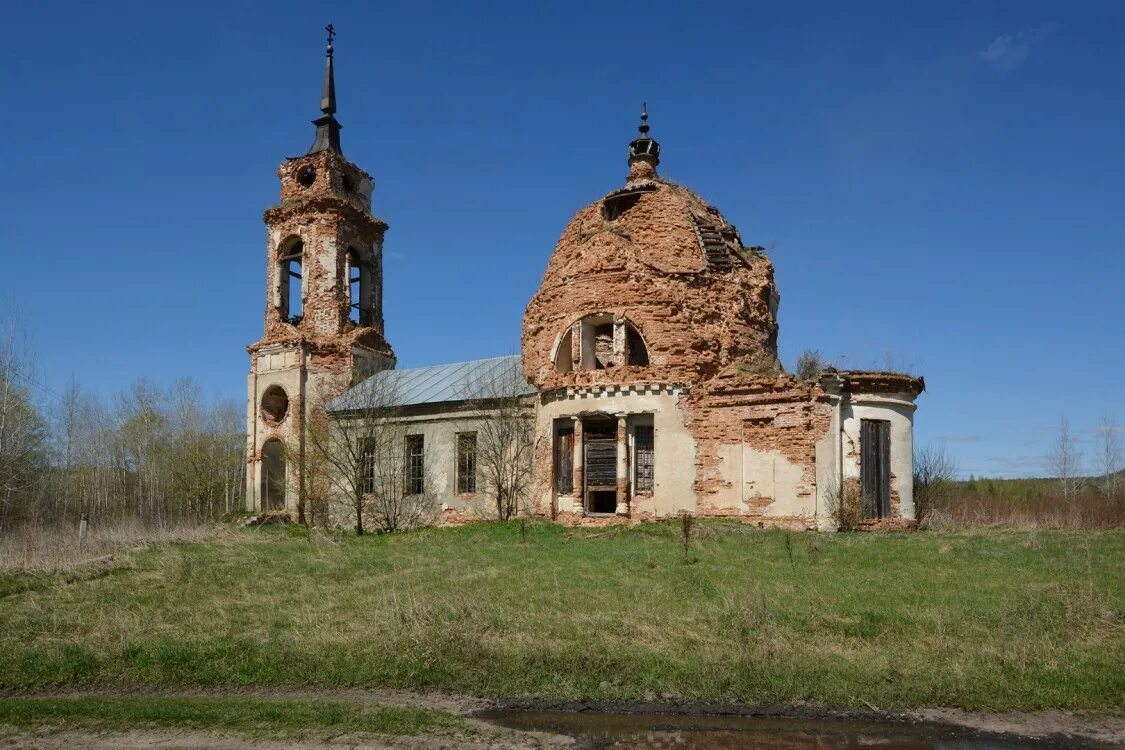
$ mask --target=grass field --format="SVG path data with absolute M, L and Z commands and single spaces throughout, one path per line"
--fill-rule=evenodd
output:
M 1120 715 L 1125 707 L 1125 533 L 1057 531 L 815 535 L 762 530 L 720 522 L 698 522 L 686 554 L 676 522 L 591 530 L 540 523 L 481 525 L 375 537 L 320 537 L 311 542 L 297 529 L 220 530 L 210 541 L 169 545 L 121 555 L 110 566 L 52 574 L 0 574 L 0 686 L 17 689 L 89 686 L 369 686 L 444 690 L 484 695 L 607 700 L 697 700 L 762 704 L 809 702 L 823 706 L 892 709 L 932 706 L 1006 710 L 1064 709 Z
M 97 731 L 156 729 L 215 732 L 253 737 L 292 737 L 310 729 L 320 732 L 378 734 L 399 736 L 423 733 L 464 733 L 466 724 L 458 717 L 438 711 L 396 706 L 373 706 L 362 702 L 341 700 L 264 699 L 259 697 L 169 698 L 146 696 L 116 696 L 111 698 L 91 697 L 61 698 L 8 698 L 0 700 L 0 726 L 42 730 Z

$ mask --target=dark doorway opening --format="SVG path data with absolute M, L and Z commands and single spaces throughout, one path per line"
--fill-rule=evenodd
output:
M 275 511 L 284 510 L 286 506 L 286 461 L 282 444 L 277 440 L 269 440 L 263 447 L 262 454 L 260 511 Z
M 615 514 L 617 505 L 616 498 L 616 490 L 612 491 L 604 490 L 593 490 L 588 492 L 587 499 L 587 509 L 590 514 Z

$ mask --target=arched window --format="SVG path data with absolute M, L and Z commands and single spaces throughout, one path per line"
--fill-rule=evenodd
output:
M 571 372 L 573 369 L 572 334 L 571 329 L 568 328 L 562 335 L 557 346 L 554 358 L 555 367 L 557 372 Z
M 303 243 L 299 240 L 295 240 L 291 245 L 284 247 L 279 257 L 278 279 L 279 297 L 279 306 L 284 320 L 291 323 L 296 324 L 300 322 L 303 312 L 302 303 L 302 275 Z
M 608 314 L 598 314 L 585 317 L 582 321 L 581 328 L 581 353 L 580 362 L 583 370 L 596 370 L 612 368 L 616 363 L 614 355 L 614 330 L 615 324 L 612 316 Z
M 278 439 L 272 439 L 263 444 L 261 462 L 260 507 L 261 511 L 284 510 L 286 506 L 286 492 L 287 486 L 285 450 Z
M 646 344 L 638 330 L 627 320 L 615 317 L 609 313 L 596 313 L 586 316 L 560 335 L 554 354 L 554 364 L 556 372 L 565 373 L 576 369 L 585 371 L 609 369 L 621 366 L 648 366 L 650 362 Z M 578 347 L 577 357 L 571 352 L 576 336 Z
M 632 326 L 625 322 L 626 335 L 627 357 L 627 364 L 631 366 L 645 366 L 649 365 L 649 359 L 646 345 L 637 330 Z
M 371 300 L 370 285 L 371 271 L 369 265 L 363 261 L 361 254 L 353 248 L 349 248 L 347 256 L 347 269 L 349 309 L 349 317 L 352 322 L 358 325 L 371 325 Z

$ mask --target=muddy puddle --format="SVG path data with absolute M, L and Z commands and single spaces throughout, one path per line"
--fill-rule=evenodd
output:
M 764 750 L 835 750 L 841 748 L 874 748 L 881 750 L 1027 750 L 1052 746 L 1013 739 L 989 739 L 960 730 L 932 725 L 916 725 L 840 720 L 691 715 L 667 715 L 584 712 L 497 710 L 479 714 L 480 718 L 512 729 L 560 734 L 575 738 L 581 748 L 614 748 L 620 750 L 725 750 L 737 748 L 758 748 Z

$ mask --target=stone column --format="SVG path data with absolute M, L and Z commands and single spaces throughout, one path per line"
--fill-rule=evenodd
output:
M 621 413 L 617 415 L 617 426 L 616 445 L 617 449 L 616 462 L 616 515 L 629 515 L 628 486 L 627 435 L 626 414 Z
M 627 365 L 628 361 L 627 342 L 626 327 L 623 320 L 615 320 L 613 327 L 613 360 L 616 366 L 621 367 Z
M 578 371 L 582 369 L 582 325 L 581 321 L 577 321 L 571 327 L 571 353 L 572 371 Z
M 574 424 L 573 457 L 573 493 L 572 512 L 580 514 L 584 513 L 584 462 L 583 429 L 580 417 L 572 417 Z

